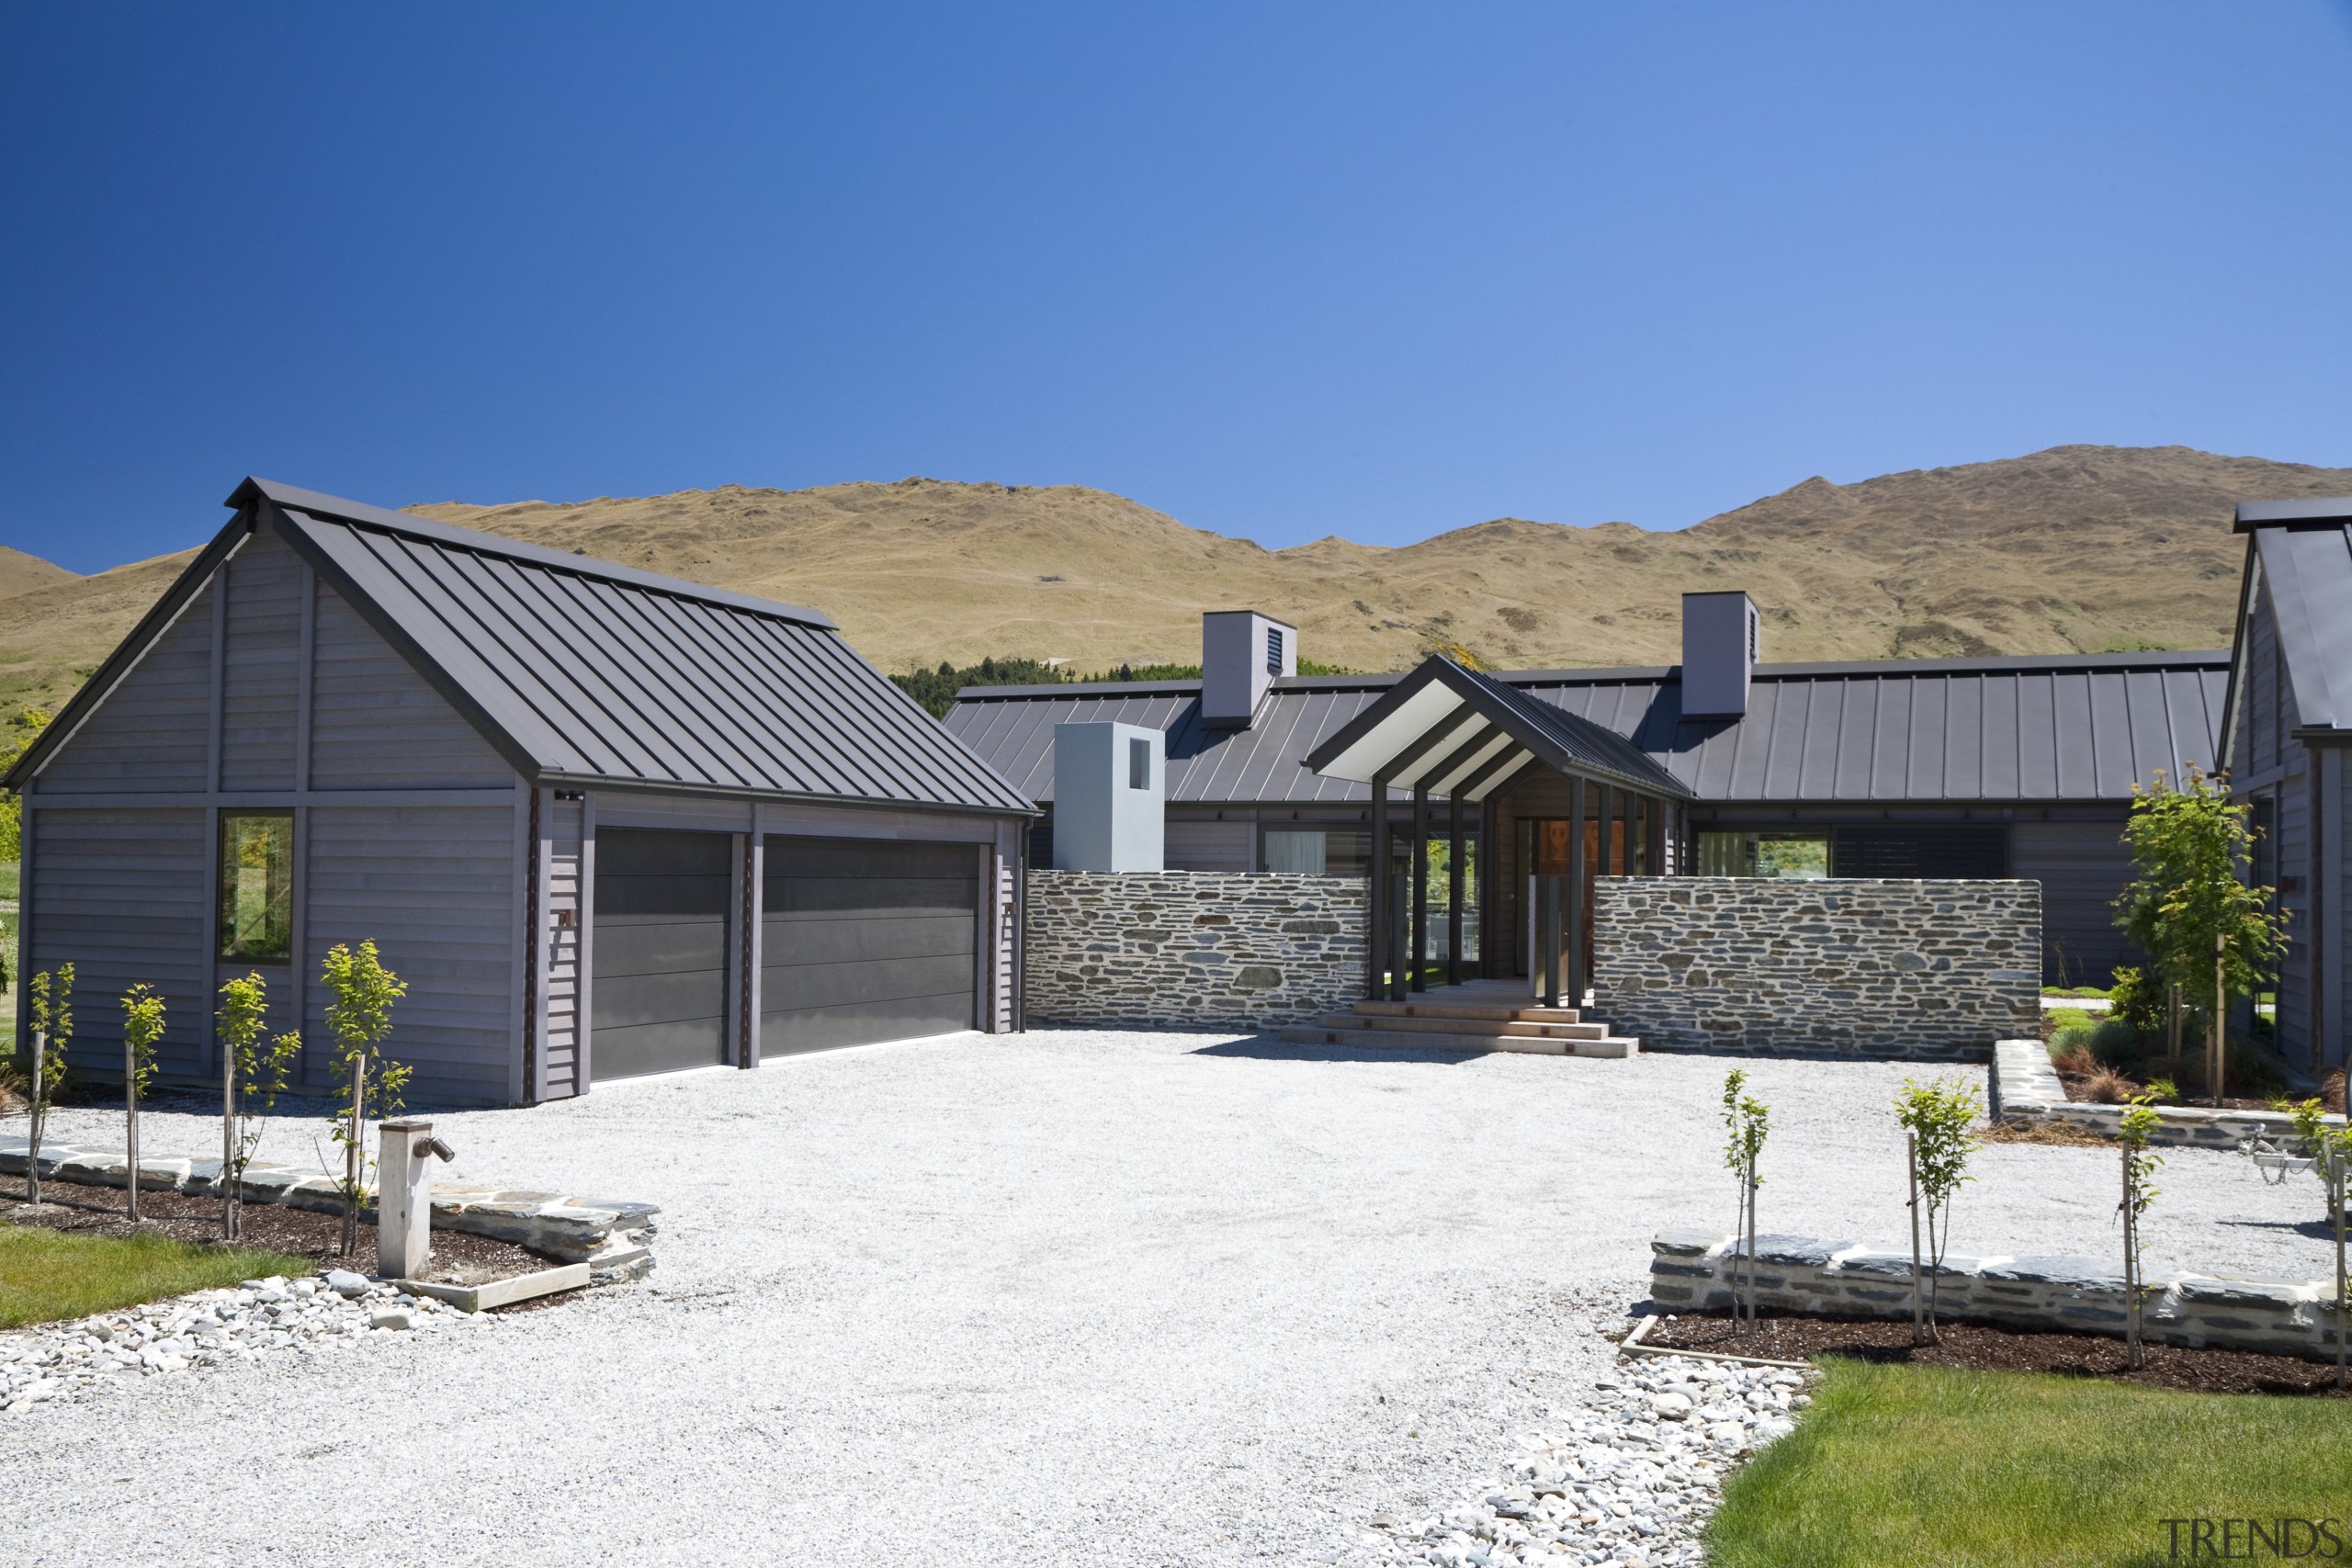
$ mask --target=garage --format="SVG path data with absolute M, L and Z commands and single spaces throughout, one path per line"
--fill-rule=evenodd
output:
M 760 1049 L 767 1056 L 940 1033 L 973 1028 L 978 977 L 979 855 L 971 844 L 775 836 L 765 840 Z
M 591 964 L 594 998 L 591 1079 L 600 1081 L 720 1064 L 727 1060 L 728 920 L 731 840 L 719 833 L 611 829 L 597 834 L 594 882 L 595 936 Z

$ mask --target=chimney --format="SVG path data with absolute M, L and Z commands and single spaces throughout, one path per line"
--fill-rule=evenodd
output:
M 1745 591 L 1687 592 L 1682 596 L 1682 649 L 1681 711 L 1685 717 L 1743 717 L 1747 710 L 1751 671 L 1758 658 L 1760 620 L 1757 609 Z
M 1057 724 L 1054 749 L 1055 783 L 1053 851 L 1056 869 L 1101 872 L 1157 872 L 1164 869 L 1165 766 L 1164 737 L 1159 730 L 1116 722 L 1098 721 Z
M 1274 679 L 1296 674 L 1296 628 L 1256 612 L 1244 610 L 1204 613 L 1202 713 L 1204 723 L 1213 728 L 1249 728 Z

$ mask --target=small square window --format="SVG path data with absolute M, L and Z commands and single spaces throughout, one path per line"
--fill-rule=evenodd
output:
M 1142 739 L 1131 739 L 1128 747 L 1129 768 L 1129 785 L 1131 789 L 1145 790 L 1151 787 L 1151 750 L 1148 740 Z
M 290 813 L 243 813 L 221 816 L 218 952 L 223 959 L 278 963 L 288 962 L 291 955 L 291 895 L 294 822 Z

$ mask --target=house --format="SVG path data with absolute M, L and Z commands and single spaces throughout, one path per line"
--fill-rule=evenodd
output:
M 2030 878 L 2044 889 L 2044 977 L 2052 984 L 2100 981 L 2128 955 L 2109 908 L 2131 874 L 2120 836 L 2134 784 L 2216 757 L 2231 660 L 2225 652 L 2084 654 L 1829 663 L 1760 663 L 1760 616 L 1745 592 L 1685 595 L 1683 662 L 1668 667 L 1495 671 L 1484 682 L 1611 733 L 1658 772 L 1635 780 L 1615 761 L 1616 797 L 1656 800 L 1661 830 L 1614 829 L 1615 866 L 1724 875 Z M 1052 865 L 1053 738 L 1057 724 L 1113 721 L 1165 736 L 1165 861 L 1171 868 L 1368 874 L 1380 837 L 1400 873 L 1414 841 L 1415 802 L 1400 795 L 1376 818 L 1368 770 L 1345 765 L 1333 742 L 1408 682 L 1438 681 L 1428 673 L 1296 677 L 1297 629 L 1266 615 L 1235 610 L 1204 617 L 1202 679 L 964 689 L 946 727 L 1049 815 L 1034 832 L 1031 863 Z M 1465 840 L 1464 955 L 1491 954 L 1487 974 L 1527 973 L 1529 875 L 1568 870 L 1575 788 L 1556 766 L 1529 761 L 1521 774 L 1480 779 L 1458 806 L 1439 787 L 1420 805 L 1427 840 Z M 1445 954 L 1454 913 L 1436 898 L 1427 913 L 1427 951 Z M 1600 863 L 1597 827 L 1580 835 L 1588 872 Z
M 2352 954 L 2345 934 L 2348 893 L 2346 835 L 2352 823 L 2346 747 L 2352 744 L 2352 498 L 2248 502 L 2236 508 L 2234 528 L 2248 538 L 2231 669 L 2221 765 L 2229 773 L 2233 797 L 2248 805 L 2257 834 L 2252 880 L 2272 889 L 2289 918 L 2289 942 L 2278 978 L 2275 1023 L 2281 1054 L 2318 1067 L 2345 1065 L 2352 1039 L 2346 1021 L 2346 972 Z
M 370 938 L 407 985 L 388 1051 L 413 1067 L 413 1099 L 515 1104 L 578 1095 L 608 1079 L 967 1028 L 1009 1029 L 1017 1014 L 1018 888 L 1029 802 L 852 651 L 823 615 L 251 479 L 229 499 L 235 514 L 6 777 L 24 807 L 22 969 L 77 965 L 76 1070 L 120 1076 L 118 994 L 145 981 L 168 998 L 164 1081 L 218 1082 L 215 995 L 223 979 L 254 970 L 270 982 L 271 1030 L 302 1029 L 301 1083 L 322 1089 L 335 1073 L 317 975 L 329 946 Z

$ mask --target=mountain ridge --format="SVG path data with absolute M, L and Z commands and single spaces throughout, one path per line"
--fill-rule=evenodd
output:
M 1095 489 L 909 479 L 783 491 L 732 485 L 647 497 L 413 505 L 414 514 L 824 610 L 860 652 L 888 671 L 1001 655 L 1067 659 L 1082 671 L 1197 660 L 1200 611 L 1249 605 L 1298 625 L 1305 657 L 1366 671 L 1406 667 L 1430 646 L 1457 646 L 1495 667 L 1669 664 L 1679 657 L 1680 592 L 1745 587 L 1765 613 L 1764 658 L 1775 661 L 2217 647 L 2228 644 L 2244 549 L 2229 526 L 2236 501 L 2352 493 L 2352 470 L 2165 447 L 2067 446 L 2003 460 L 1897 471 L 1840 485 L 1818 475 L 1678 531 L 1492 517 L 1401 546 L 1363 545 L 1334 534 L 1279 550 L 1192 525 L 1128 498 Z M 55 703 L 85 677 L 192 557 L 190 550 L 77 579 L 66 573 L 15 593 L 0 563 L 0 701 Z

